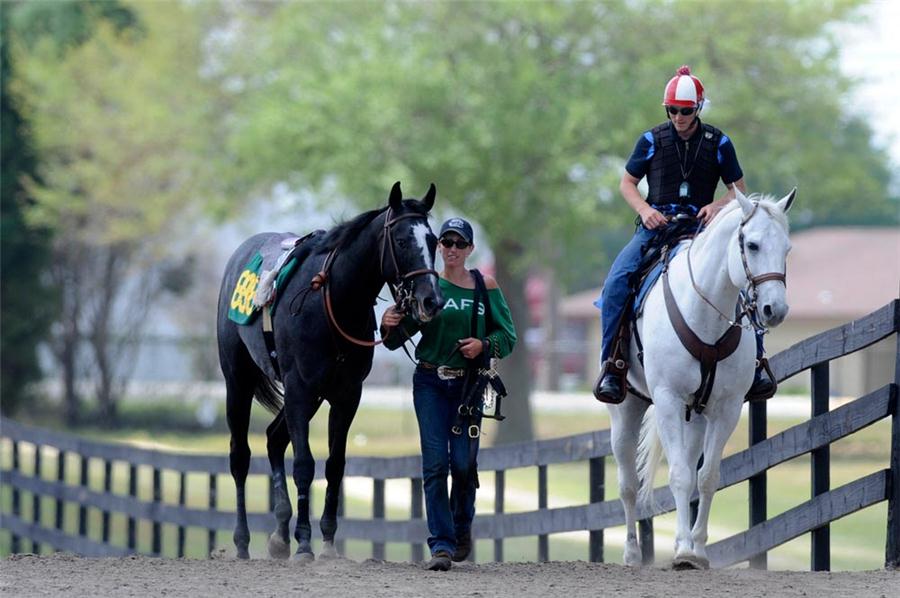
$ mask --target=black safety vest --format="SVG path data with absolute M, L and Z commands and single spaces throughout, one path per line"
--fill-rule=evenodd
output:
M 679 137 L 669 121 L 652 129 L 655 151 L 650 161 L 647 177 L 649 189 L 647 202 L 654 205 L 689 203 L 699 208 L 709 204 L 715 199 L 715 193 L 721 174 L 717 157 L 722 131 L 708 124 L 700 123 L 700 131 L 686 141 Z M 690 200 L 679 199 L 679 189 L 684 180 L 679 163 L 679 150 L 681 158 L 685 160 L 684 172 L 688 174 L 687 180 L 690 191 Z M 675 143 L 681 144 L 676 150 Z M 698 151 L 697 143 L 701 143 Z

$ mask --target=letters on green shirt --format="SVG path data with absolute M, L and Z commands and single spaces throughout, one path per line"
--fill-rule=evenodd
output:
M 465 367 L 467 361 L 456 349 L 459 340 L 472 336 L 471 331 L 472 308 L 474 301 L 474 289 L 467 289 L 440 278 L 440 289 L 445 301 L 444 308 L 437 317 L 421 327 L 408 315 L 400 324 L 404 331 L 394 330 L 385 339 L 384 346 L 391 350 L 398 348 L 410 336 L 421 330 L 422 334 L 416 350 L 416 358 L 420 361 L 457 368 Z M 478 305 L 477 338 L 490 338 L 493 356 L 503 358 L 512 351 L 517 339 L 509 308 L 500 288 L 488 290 L 493 322 L 493 330 L 485 332 L 484 305 Z

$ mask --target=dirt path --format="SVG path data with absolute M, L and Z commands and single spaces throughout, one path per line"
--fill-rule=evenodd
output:
M 340 597 L 507 596 L 518 598 L 540 597 L 611 596 L 618 598 L 640 598 L 662 596 L 732 596 L 741 598 L 851 596 L 855 598 L 900 598 L 900 571 L 883 571 L 826 573 L 753 571 L 744 569 L 679 572 L 657 568 L 635 570 L 616 565 L 575 562 L 465 564 L 445 573 L 426 572 L 417 564 L 374 561 L 318 561 L 309 565 L 264 560 L 242 561 L 228 559 L 206 560 L 155 559 L 141 556 L 111 559 L 93 559 L 64 555 L 41 556 L 19 555 L 0 561 L 0 596 L 19 597 L 42 596 L 179 596 L 223 598 L 233 596 L 279 597 L 292 596 Z

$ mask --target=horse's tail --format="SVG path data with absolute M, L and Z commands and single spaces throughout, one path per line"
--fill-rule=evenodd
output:
M 282 410 L 284 402 L 284 392 L 282 388 L 279 384 L 272 380 L 261 370 L 255 368 L 258 376 L 254 386 L 254 394 L 258 402 L 270 412 L 276 415 Z
M 639 485 L 638 504 L 656 511 L 657 505 L 654 500 L 653 493 L 653 482 L 655 473 L 662 456 L 662 450 L 657 430 L 655 408 L 651 405 L 646 411 L 642 422 L 639 441 L 637 460 Z

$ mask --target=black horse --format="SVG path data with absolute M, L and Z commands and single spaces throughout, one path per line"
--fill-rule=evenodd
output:
M 308 441 L 310 421 L 323 401 L 329 401 L 329 456 L 326 462 L 327 491 L 320 525 L 324 541 L 323 556 L 333 556 L 340 486 L 344 472 L 347 433 L 359 405 L 363 381 L 371 370 L 376 322 L 373 305 L 384 283 L 390 284 L 401 308 L 423 323 L 438 314 L 443 304 L 434 263 L 436 239 L 427 222 L 436 195 L 433 183 L 422 200 L 402 199 L 399 181 L 391 189 L 388 207 L 364 213 L 325 232 L 315 235 L 298 247 L 299 267 L 278 292 L 279 300 L 272 315 L 269 341 L 277 357 L 271 358 L 261 316 L 249 325 L 240 325 L 227 318 L 242 271 L 257 253 L 263 256 L 266 269 L 282 253 L 282 242 L 295 235 L 263 232 L 245 241 L 228 261 L 220 291 L 217 326 L 219 357 L 227 388 L 227 419 L 231 434 L 230 466 L 237 492 L 237 517 L 234 540 L 239 558 L 249 558 L 249 537 L 245 501 L 245 484 L 251 456 L 247 438 L 253 395 L 277 416 L 267 429 L 267 450 L 272 472 L 276 529 L 269 538 L 268 551 L 273 558 L 287 558 L 290 553 L 289 524 L 292 513 L 286 485 L 284 454 L 289 441 L 294 449 L 293 476 L 298 492 L 295 538 L 299 544 L 295 558 L 313 560 L 309 514 L 309 489 L 314 477 L 314 461 Z

